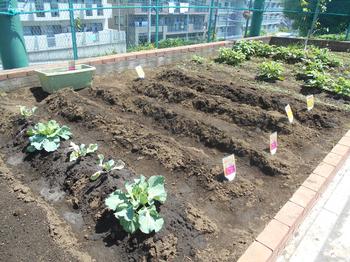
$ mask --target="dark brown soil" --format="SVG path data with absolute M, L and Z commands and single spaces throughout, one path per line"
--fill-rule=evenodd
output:
M 255 76 L 248 73 L 253 70 L 248 64 L 238 68 L 211 64 L 199 65 L 190 63 L 146 71 L 146 80 L 135 80 L 134 72 L 96 78 L 93 88 L 78 91 L 64 90 L 46 97 L 36 89 L 13 92 L 6 95 L 0 109 L 2 138 L 1 149 L 15 174 L 24 173 L 19 179 L 38 191 L 35 185 L 44 180 L 53 188 L 59 187 L 66 194 L 63 202 L 55 205 L 59 211 L 64 206 L 73 212 L 80 213 L 85 221 L 83 227 L 75 233 L 81 243 L 97 261 L 235 261 L 324 156 L 349 128 L 349 109 L 335 97 L 321 95 L 317 98 L 315 108 L 308 113 L 301 90 L 296 88 L 297 80 L 265 84 L 254 80 Z M 114 216 L 104 208 L 104 200 L 108 194 L 140 174 L 165 176 L 168 199 L 165 204 L 160 206 L 160 212 L 165 220 L 165 227 L 158 233 L 147 236 L 140 233 L 131 236 L 123 232 Z M 90 182 L 89 177 L 96 169 L 97 156 L 89 156 L 74 164 L 67 161 L 69 141 L 62 142 L 60 149 L 52 154 L 42 153 L 28 155 L 23 151 L 28 144 L 24 126 L 16 115 L 16 104 L 37 105 L 39 114 L 32 121 L 55 119 L 71 128 L 74 135 L 73 141 L 77 143 L 98 143 L 100 152 L 111 158 L 121 159 L 128 164 L 125 169 L 102 177 L 95 182 Z M 223 179 L 221 158 L 232 153 L 236 154 L 238 171 L 236 180 L 228 182 Z M 271 156 L 269 152 L 269 134 L 278 131 L 279 146 L 277 155 Z M 290 125 L 283 109 L 287 104 L 291 105 L 296 121 Z M 15 164 L 9 158 L 21 152 L 25 158 Z

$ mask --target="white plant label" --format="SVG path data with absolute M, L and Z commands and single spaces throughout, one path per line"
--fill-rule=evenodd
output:
M 137 71 L 138 76 L 140 79 L 144 79 L 145 78 L 145 74 L 143 69 L 141 65 L 139 65 L 135 67 L 136 73 Z
M 308 95 L 306 98 L 307 106 L 307 110 L 309 111 L 313 109 L 314 105 L 314 96 L 312 95 Z
M 236 170 L 235 157 L 232 153 L 232 155 L 226 157 L 222 159 L 224 171 L 225 178 L 229 180 L 230 181 L 234 180 L 236 176 Z
M 270 151 L 271 155 L 272 155 L 276 154 L 278 145 L 277 140 L 277 132 L 275 132 L 271 134 L 270 137 Z
M 285 107 L 285 110 L 288 117 L 289 122 L 292 123 L 293 123 L 294 118 L 293 113 L 289 104 Z

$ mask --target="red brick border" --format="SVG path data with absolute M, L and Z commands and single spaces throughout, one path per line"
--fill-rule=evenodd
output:
M 295 231 L 327 187 L 337 172 L 343 165 L 350 153 L 350 129 L 340 140 L 323 160 L 315 169 L 288 201 L 279 211 L 272 220 L 271 220 L 239 259 L 238 262 L 270 262 L 275 261 L 278 256 L 285 246 L 287 242 L 292 236 Z
M 153 57 L 171 55 L 183 53 L 189 53 L 197 51 L 204 50 L 210 48 L 218 48 L 224 46 L 228 46 L 232 45 L 236 41 L 219 41 L 221 42 L 206 43 L 187 46 L 182 46 L 169 48 L 148 50 L 113 55 L 103 56 L 91 58 L 86 58 L 77 60 L 77 64 L 99 65 L 117 63 L 123 61 L 129 61 L 146 58 Z M 17 78 L 29 76 L 34 74 L 34 70 L 39 69 L 44 67 L 49 68 L 57 67 L 67 65 L 63 62 L 57 62 L 59 63 L 30 66 L 25 68 L 6 70 L 0 71 L 0 81 L 9 79 L 13 78 Z

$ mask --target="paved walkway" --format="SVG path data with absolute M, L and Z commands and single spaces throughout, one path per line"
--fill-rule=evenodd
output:
M 279 262 L 327 262 L 331 261 L 340 262 L 350 262 L 350 156 L 345 164 L 338 172 L 322 196 L 298 229 L 280 257 L 276 260 Z

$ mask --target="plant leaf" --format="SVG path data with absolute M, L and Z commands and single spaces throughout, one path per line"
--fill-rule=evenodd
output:
M 53 152 L 54 151 L 58 149 L 56 148 L 58 148 L 60 144 L 58 143 L 53 139 L 52 140 L 50 139 L 45 139 L 42 144 L 45 151 L 49 152 Z
M 105 201 L 105 205 L 110 209 L 114 211 L 117 209 L 118 205 L 120 205 L 127 202 L 128 201 L 127 198 L 124 193 L 120 190 L 116 190 L 108 196 L 108 197 Z
M 124 168 L 125 167 L 125 163 L 121 160 L 117 160 L 114 164 L 114 168 L 113 166 L 112 170 L 118 169 L 116 170 L 120 170 Z
M 98 145 L 96 144 L 89 144 L 89 147 L 88 145 L 86 152 L 88 153 L 86 154 L 92 153 L 96 151 L 97 151 L 98 147 Z
M 72 151 L 74 152 L 71 152 L 69 159 L 70 162 L 75 161 L 79 158 L 79 153 L 76 151 Z
M 132 221 L 128 221 L 122 218 L 119 219 L 119 222 L 120 224 L 126 232 L 130 233 L 134 233 L 139 227 L 139 223 L 137 222 L 137 218 L 136 215 Z
M 148 180 L 148 200 L 150 204 L 153 201 L 151 200 L 156 200 L 162 203 L 164 203 L 167 197 L 167 194 L 165 190 L 164 183 L 164 177 L 162 176 L 151 176 Z
M 140 229 L 143 233 L 148 234 L 152 232 L 152 231 L 159 232 L 162 227 L 164 223 L 164 219 L 160 217 L 154 205 L 153 205 L 149 207 L 144 207 L 138 212 L 139 216 L 138 218 L 140 227 Z
M 100 176 L 102 173 L 102 171 L 97 171 L 97 172 L 92 175 L 91 174 L 90 180 L 93 181 L 97 180 Z

